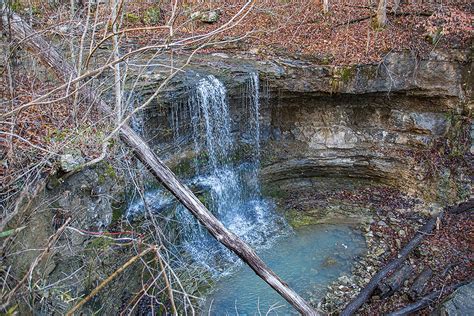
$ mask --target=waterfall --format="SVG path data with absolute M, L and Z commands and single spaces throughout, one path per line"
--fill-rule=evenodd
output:
M 260 85 L 257 73 L 250 73 L 242 99 L 242 107 L 245 125 L 241 127 L 241 133 L 246 135 L 241 141 L 251 148 L 251 157 L 243 161 L 235 161 L 235 155 L 241 144 L 237 143 L 230 111 L 226 88 L 215 76 L 201 77 L 190 90 L 187 100 L 176 103 L 169 113 L 175 141 L 182 143 L 186 137 L 197 155 L 193 163 L 196 174 L 191 178 L 183 179 L 188 186 L 199 192 L 198 196 L 213 214 L 231 231 L 255 248 L 270 247 L 274 240 L 289 230 L 288 226 L 282 217 L 275 213 L 273 204 L 262 197 L 258 178 L 260 147 Z M 155 189 L 145 193 L 145 201 L 136 201 L 129 206 L 128 214 L 133 216 L 146 206 L 157 214 L 165 209 L 174 209 L 180 229 L 181 243 L 183 250 L 191 256 L 195 262 L 202 264 L 214 275 L 221 275 L 240 260 L 211 236 L 197 221 L 184 206 L 178 203 L 172 204 L 166 190 Z
M 260 125 L 259 121 L 260 107 L 260 86 L 259 82 L 258 73 L 255 72 L 251 74 L 250 80 L 248 86 L 248 90 L 249 90 L 247 95 L 250 102 L 249 106 L 251 115 L 250 116 L 250 125 L 251 133 L 254 137 L 253 138 L 254 142 L 253 143 L 256 154 L 256 158 L 259 159 L 260 155 Z
M 261 198 L 258 174 L 260 147 L 259 114 L 260 100 L 258 74 L 254 73 L 250 77 L 247 88 L 246 103 L 249 117 L 248 132 L 251 136 L 251 142 L 253 153 L 251 161 L 247 162 L 234 163 L 231 158 L 236 146 L 231 126 L 232 122 L 226 88 L 215 76 L 208 76 L 200 80 L 190 98 L 189 110 L 192 111 L 191 117 L 194 145 L 196 152 L 207 152 L 208 161 L 198 166 L 201 173 L 191 180 L 191 185 L 206 189 L 209 195 L 205 204 L 222 223 L 230 230 L 255 247 L 269 246 L 284 223 L 282 219 L 274 213 L 271 203 Z M 237 258 L 210 236 L 184 208 L 180 206 L 178 212 L 178 216 L 184 227 L 184 247 L 196 261 L 206 265 L 210 270 L 219 272 L 224 263 L 231 263 L 238 262 Z
M 142 100 L 137 95 L 135 92 L 124 92 L 125 108 L 125 113 L 129 113 L 133 112 L 136 108 L 140 106 Z M 131 128 L 139 135 L 143 136 L 143 123 L 144 125 L 143 111 L 139 111 L 131 116 L 130 123 Z
M 197 86 L 195 95 L 192 99 L 193 105 L 191 108 L 194 112 L 192 115 L 193 135 L 196 153 L 204 148 L 207 152 L 211 166 L 214 172 L 224 163 L 233 147 L 233 141 L 231 133 L 231 122 L 227 97 L 227 92 L 224 86 L 218 79 L 213 76 L 209 76 L 200 80 Z M 205 142 L 205 148 L 201 145 L 201 141 Z

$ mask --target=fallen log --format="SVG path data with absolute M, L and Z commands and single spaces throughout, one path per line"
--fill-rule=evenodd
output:
M 385 298 L 390 296 L 400 289 L 404 282 L 410 277 L 413 272 L 413 267 L 409 264 L 404 264 L 401 269 L 394 272 L 391 276 L 387 278 L 383 281 L 379 283 L 375 291 L 381 298 Z
M 473 199 L 468 200 L 468 201 L 460 203 L 458 206 L 450 208 L 449 211 L 451 213 L 455 214 L 459 214 L 474 209 L 474 199 Z
M 420 310 L 436 302 L 444 293 L 451 292 L 455 290 L 461 286 L 466 284 L 469 282 L 463 282 L 458 284 L 450 286 L 445 287 L 442 289 L 434 292 L 422 298 L 418 301 L 414 303 L 408 305 L 403 308 L 393 312 L 389 313 L 388 316 L 405 316 Z
M 119 131 L 121 140 L 131 147 L 138 158 L 167 189 L 179 200 L 218 241 L 224 245 L 250 266 L 255 273 L 266 282 L 298 311 L 305 315 L 319 315 L 316 311 L 281 279 L 259 258 L 253 249 L 233 233 L 226 229 L 223 225 L 200 201 L 189 189 L 179 181 L 175 175 L 155 154 L 139 135 L 132 130 L 128 125 L 124 124 Z M 37 33 L 14 12 L 2 15 L 3 26 L 9 27 L 13 38 L 24 48 L 29 51 L 53 72 L 61 81 L 65 82 L 78 77 L 77 72 L 62 56 L 59 52 L 38 33 Z M 109 115 L 113 112 L 106 102 L 90 87 L 85 87 L 80 91 L 85 101 L 91 104 L 96 104 L 102 113 Z
M 436 226 L 437 222 L 443 219 L 445 210 L 439 214 L 431 218 L 421 229 L 416 232 L 414 236 L 400 251 L 396 258 L 391 261 L 386 265 L 376 274 L 374 276 L 366 286 L 345 308 L 342 312 L 340 316 L 348 316 L 354 314 L 370 297 L 380 282 L 388 275 L 402 264 L 410 254 Z M 456 206 L 448 207 L 447 210 L 450 213 L 456 214 L 460 212 L 459 210 L 466 210 L 471 209 L 474 203 L 474 199 L 469 200 L 469 201 L 461 203 Z
M 428 283 L 432 276 L 433 272 L 430 268 L 426 268 L 418 275 L 408 291 L 408 295 L 411 300 L 414 301 L 422 295 Z
M 397 257 L 391 261 L 381 270 L 377 273 L 360 293 L 346 306 L 341 315 L 346 316 L 352 315 L 354 313 L 368 300 L 380 282 L 388 275 L 404 262 L 408 256 L 421 242 L 425 237 L 428 234 L 435 228 L 437 220 L 443 216 L 443 211 L 439 215 L 432 218 L 420 229 L 405 247 L 403 247 Z
M 360 22 L 376 17 L 376 13 L 358 18 L 353 19 L 345 22 L 339 23 L 335 25 L 332 27 L 333 29 L 337 28 L 341 26 L 345 26 L 356 23 Z M 418 16 L 425 16 L 429 17 L 434 13 L 432 12 L 393 12 L 387 11 L 386 13 L 387 15 L 400 16 L 413 16 L 411 15 Z

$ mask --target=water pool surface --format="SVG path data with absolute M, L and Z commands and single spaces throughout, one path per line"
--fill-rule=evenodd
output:
M 319 301 L 323 296 L 328 284 L 342 275 L 349 273 L 355 258 L 365 252 L 366 247 L 364 238 L 360 233 L 348 227 L 328 225 L 314 225 L 300 228 L 294 231 L 292 235 L 282 237 L 275 242 L 270 249 L 265 249 L 258 252 L 262 259 L 285 281 L 295 290 L 306 299 L 312 297 Z M 203 315 L 257 315 L 261 314 L 276 315 L 299 315 L 296 311 L 268 285 L 263 281 L 246 265 L 241 265 L 234 273 L 220 279 L 206 299 Z

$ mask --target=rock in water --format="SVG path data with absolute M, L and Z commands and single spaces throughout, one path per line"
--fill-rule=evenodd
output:
M 473 315 L 474 311 L 474 299 L 473 301 L 474 293 L 474 281 L 466 285 L 460 287 L 441 305 L 440 310 L 440 315 L 455 316 Z

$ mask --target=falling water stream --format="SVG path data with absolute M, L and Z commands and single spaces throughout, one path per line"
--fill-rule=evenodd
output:
M 251 158 L 245 161 L 233 161 L 232 156 L 238 146 L 232 128 L 232 122 L 226 88 L 215 76 L 202 77 L 190 94 L 185 107 L 185 115 L 173 112 L 172 118 L 175 137 L 180 136 L 180 117 L 188 120 L 190 124 L 190 136 L 195 153 L 205 153 L 207 159 L 197 159 L 193 162 L 196 175 L 186 180 L 187 185 L 206 193 L 205 204 L 226 227 L 256 249 L 266 262 L 303 296 L 309 291 L 320 291 L 343 272 L 349 272 L 352 259 L 364 251 L 363 238 L 347 227 L 322 226 L 293 230 L 276 211 L 272 200 L 262 197 L 258 176 L 260 164 L 260 87 L 257 73 L 250 73 L 243 104 L 248 120 L 244 140 L 252 149 Z M 142 211 L 145 204 L 158 211 L 171 206 L 176 207 L 176 216 L 182 228 L 182 246 L 195 262 L 201 264 L 216 278 L 217 282 L 206 301 L 204 311 L 213 315 L 237 314 L 252 315 L 272 309 L 272 313 L 289 314 L 293 311 L 277 294 L 247 267 L 242 266 L 241 261 L 212 237 L 182 205 L 173 204 L 172 198 L 162 190 L 147 191 L 143 200 L 133 203 L 128 210 L 129 216 Z M 328 256 L 334 259 L 334 264 L 325 266 Z
M 208 206 L 220 221 L 229 229 L 254 247 L 269 247 L 277 236 L 290 230 L 283 219 L 274 212 L 271 202 L 262 198 L 257 176 L 259 161 L 259 102 L 258 95 L 252 94 L 248 108 L 249 113 L 251 142 L 253 152 L 251 161 L 234 163 L 231 158 L 235 148 L 234 136 L 231 132 L 231 119 L 226 89 L 222 83 L 213 76 L 207 76 L 199 81 L 195 91 L 190 98 L 191 102 L 190 106 L 192 127 L 192 135 L 195 152 L 206 152 L 208 159 L 204 162 L 195 162 L 197 170 L 203 170 L 191 181 L 193 186 L 205 189 L 210 195 Z M 223 261 L 229 263 L 239 263 L 238 258 L 223 247 L 202 228 L 183 206 L 179 208 L 178 215 L 181 222 L 185 223 L 184 245 L 187 251 L 199 262 L 205 265 L 212 271 L 223 268 Z M 258 80 L 257 76 L 252 76 L 250 86 L 253 90 L 258 90 Z

